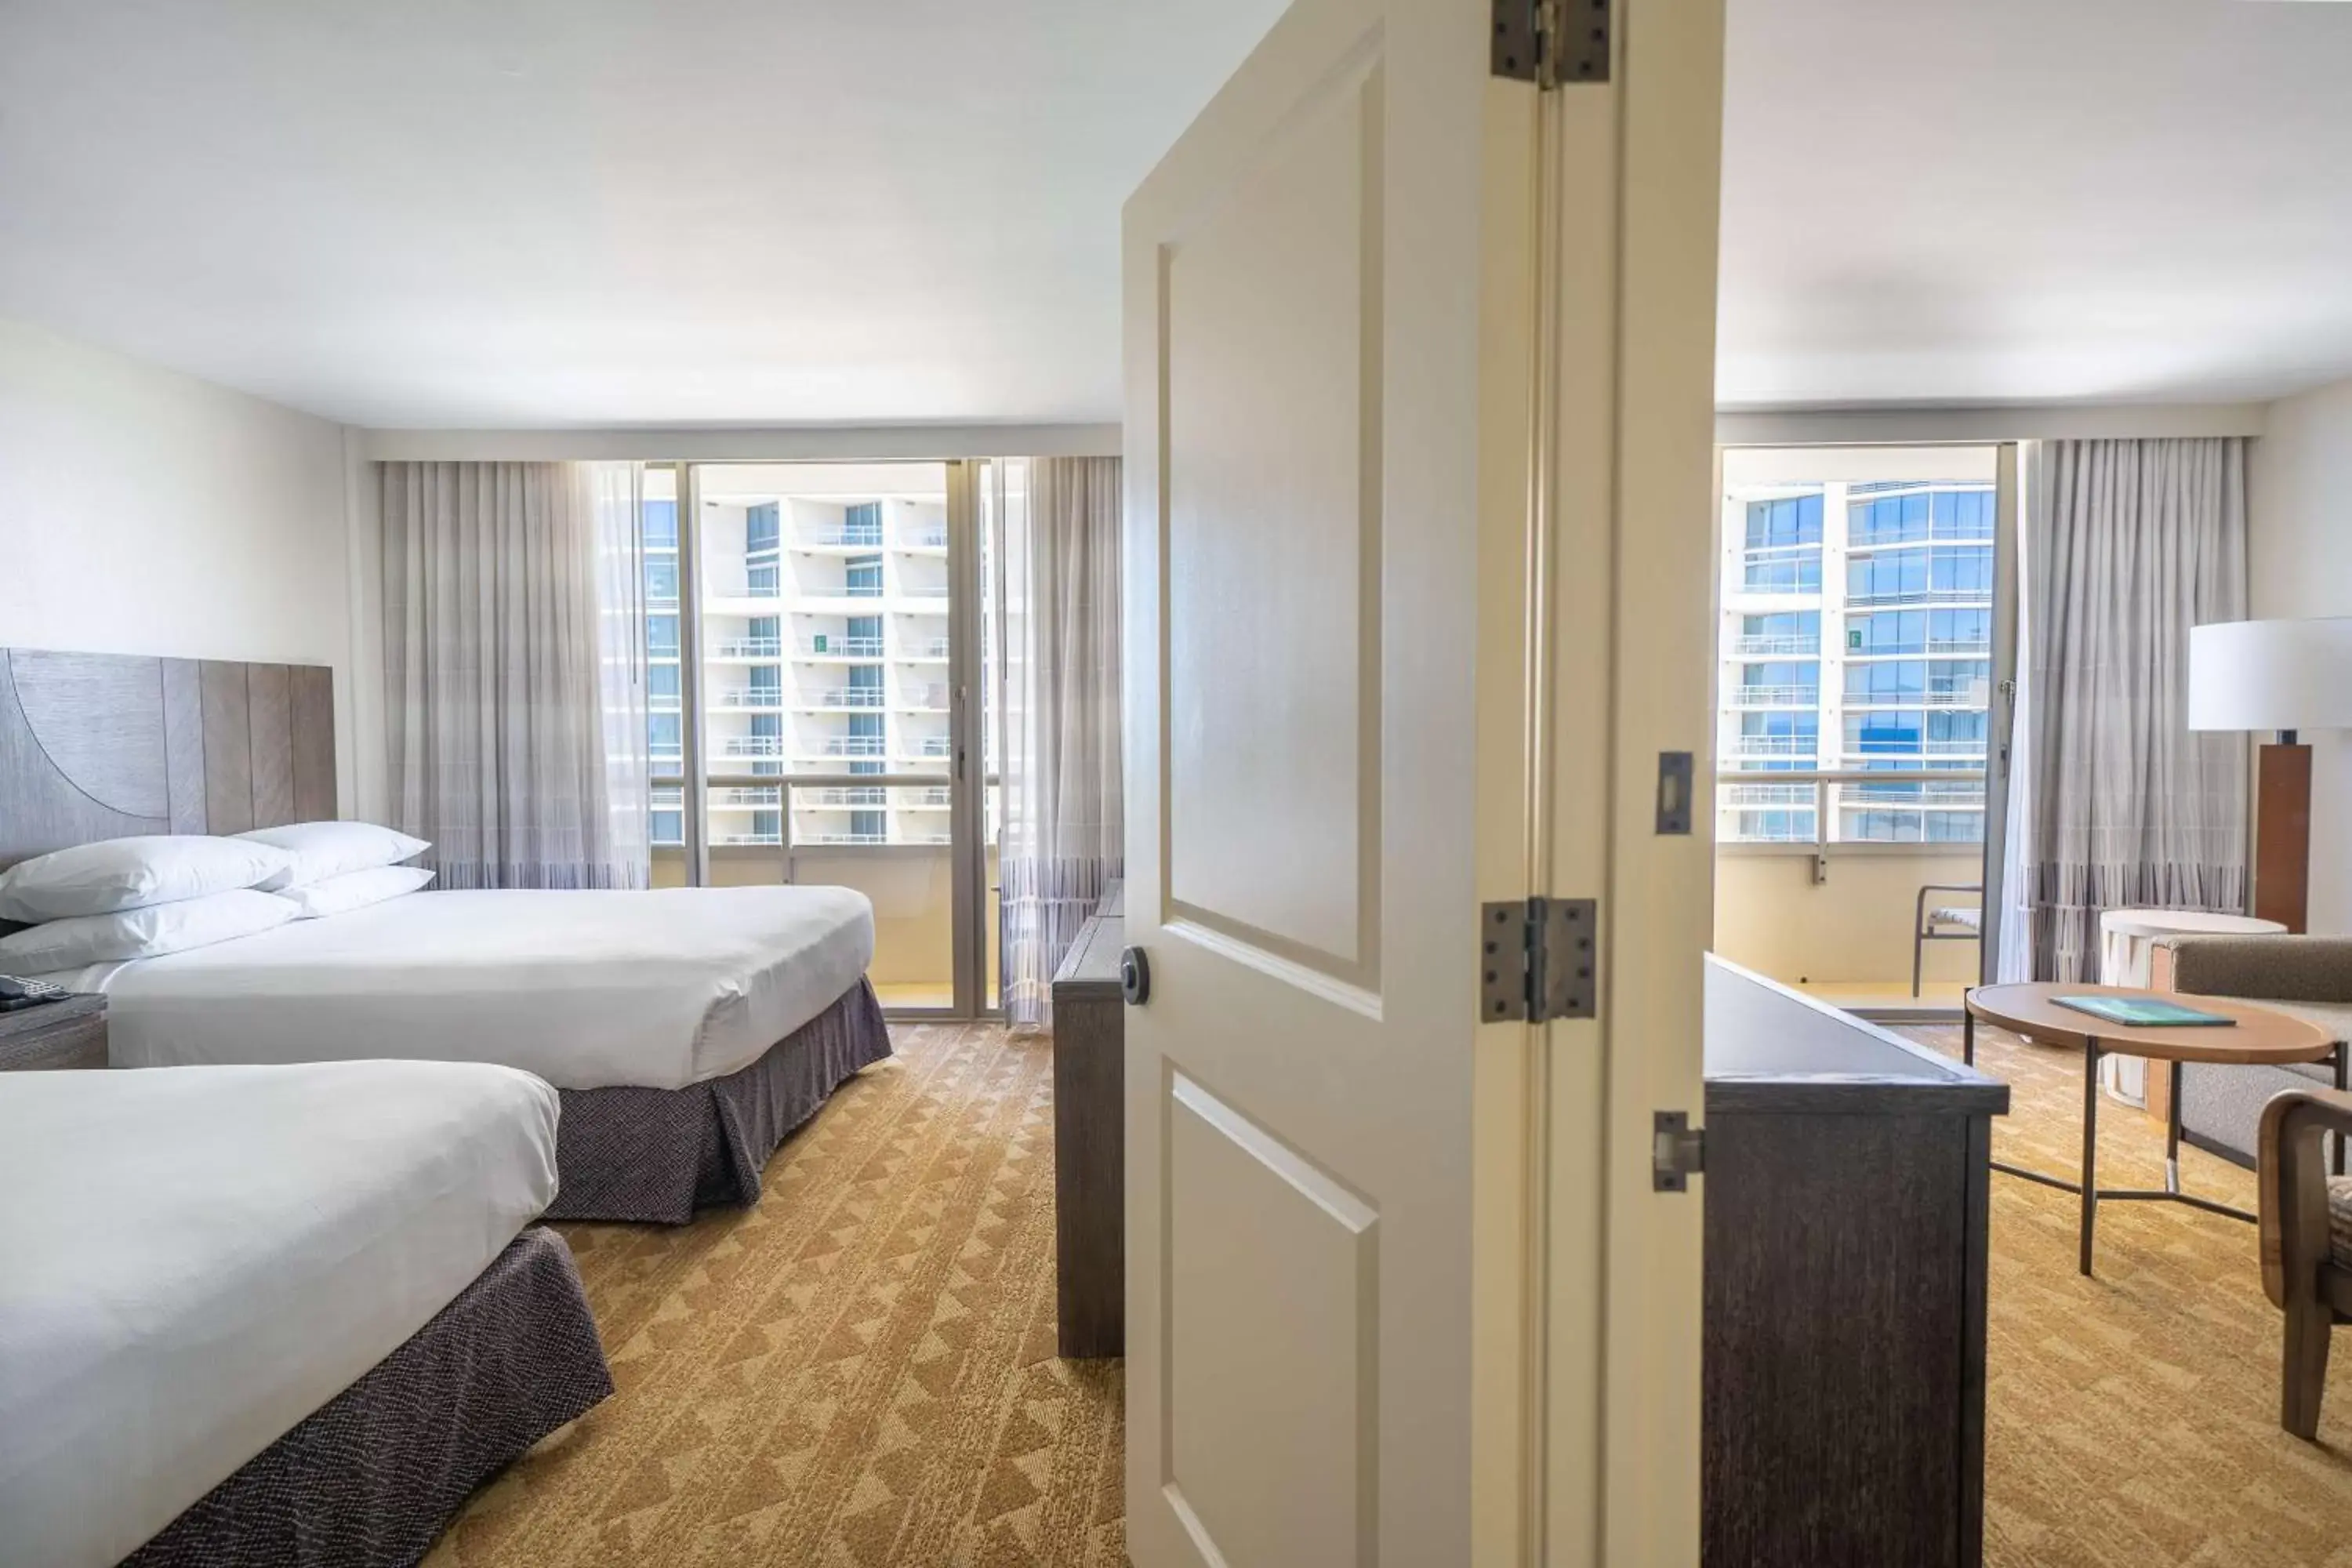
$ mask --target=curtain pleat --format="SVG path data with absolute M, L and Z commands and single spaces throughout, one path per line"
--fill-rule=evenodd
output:
M 2097 978 L 2101 911 L 2133 907 L 2242 912 L 2247 893 L 2244 736 L 2189 731 L 2186 717 L 2189 632 L 2193 626 L 2246 616 L 2246 446 L 2242 438 L 2049 442 L 2029 457 L 2026 743 L 2015 764 L 2030 771 L 2017 910 L 2034 977 L 2070 983 Z
M 647 884 L 643 830 L 627 825 L 644 815 L 642 766 L 633 804 L 625 782 L 644 743 L 641 638 L 627 604 L 609 605 L 625 574 L 635 582 L 635 481 L 618 484 L 604 465 L 516 463 L 388 463 L 381 466 L 389 768 L 398 827 L 433 843 L 426 858 L 444 888 L 631 888 Z
M 1120 644 L 1121 464 L 1116 458 L 1031 459 L 1026 515 L 999 506 L 1003 599 L 998 618 L 1003 641 L 1001 986 L 1006 1016 L 1017 1027 L 1050 1025 L 1052 976 L 1110 880 L 1122 876 L 1124 843 Z

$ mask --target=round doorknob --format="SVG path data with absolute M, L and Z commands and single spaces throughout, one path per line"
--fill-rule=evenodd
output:
M 1129 1005 L 1142 1005 L 1149 1000 L 1150 986 L 1150 973 L 1147 955 L 1142 948 L 1130 946 L 1123 950 L 1119 966 L 1121 991 L 1125 1003 Z

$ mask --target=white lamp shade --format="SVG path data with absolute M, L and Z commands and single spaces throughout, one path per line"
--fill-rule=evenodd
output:
M 2352 617 L 2223 622 L 2191 628 L 2189 647 L 2189 727 L 2196 731 L 2273 731 L 2352 728 Z

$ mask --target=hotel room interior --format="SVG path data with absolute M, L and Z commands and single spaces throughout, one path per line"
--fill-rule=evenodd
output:
M 620 0 L 6 0 L 0 56 L 0 1566 L 1296 1565 L 2352 1563 L 2352 4 L 2252 0 L 1171 0 L 1154 5 Z

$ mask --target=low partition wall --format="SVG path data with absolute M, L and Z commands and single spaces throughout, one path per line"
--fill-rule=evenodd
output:
M 1706 1132 L 1703 1420 L 1704 1551 L 1708 1563 L 1895 1564 L 1970 1568 L 1981 1562 L 1986 1267 L 1990 1117 L 2008 1110 L 2006 1085 L 1711 954 L 1705 980 Z

